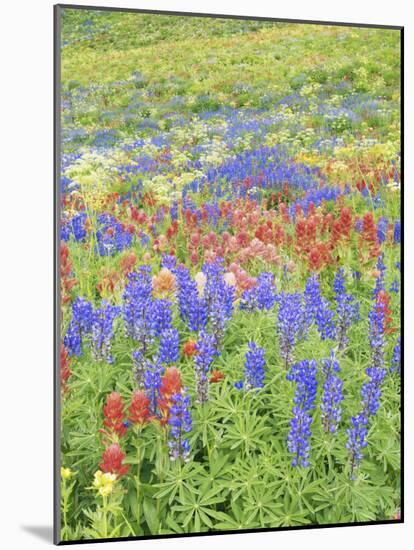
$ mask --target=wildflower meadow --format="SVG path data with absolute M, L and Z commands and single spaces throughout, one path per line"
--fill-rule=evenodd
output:
M 60 179 L 59 232 L 60 246 L 60 539 L 64 541 L 153 536 L 401 520 L 401 338 L 400 39 L 399 29 L 371 28 L 111 11 L 62 7 L 60 13 Z

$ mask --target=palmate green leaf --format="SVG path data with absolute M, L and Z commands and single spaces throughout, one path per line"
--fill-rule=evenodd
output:
M 212 528 L 213 524 L 209 517 L 211 515 L 213 518 L 215 511 L 213 507 L 217 504 L 222 503 L 225 499 L 217 494 L 221 493 L 220 487 L 213 488 L 204 494 L 196 494 L 184 489 L 182 500 L 180 504 L 174 505 L 172 508 L 173 513 L 178 512 L 182 518 L 182 523 L 184 527 L 187 527 L 192 520 L 196 532 L 200 531 L 201 527 Z
M 184 489 L 187 489 L 197 493 L 197 488 L 193 485 L 192 481 L 201 470 L 201 466 L 192 462 L 190 462 L 181 467 L 181 466 L 172 469 L 166 474 L 165 481 L 162 483 L 155 484 L 155 488 L 160 489 L 154 494 L 154 498 L 162 499 L 168 495 L 168 503 L 171 504 L 177 498 L 182 499 L 184 494 Z
M 266 419 L 259 417 L 254 413 L 249 416 L 244 415 L 234 419 L 234 423 L 226 428 L 225 434 L 223 440 L 223 445 L 229 446 L 231 450 L 237 449 L 240 446 L 246 455 L 250 452 L 265 445 L 266 437 L 270 432 L 270 427 L 266 426 Z
M 256 486 L 252 488 L 249 497 L 244 497 L 244 509 L 247 515 L 247 520 L 249 524 L 254 520 L 258 521 L 261 527 L 264 527 L 278 522 L 281 516 L 279 514 L 282 505 L 281 501 L 276 503 L 273 492 L 267 491 L 265 486 L 260 487 Z
M 234 502 L 231 505 L 231 509 L 232 515 L 229 513 L 218 512 L 216 517 L 219 521 L 215 525 L 215 529 L 230 530 L 238 530 L 258 528 L 260 526 L 258 522 L 253 519 L 249 519 L 247 513 L 239 506 Z

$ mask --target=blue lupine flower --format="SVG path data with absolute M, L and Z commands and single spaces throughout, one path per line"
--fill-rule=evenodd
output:
M 171 302 L 167 300 L 163 299 L 155 299 L 150 302 L 149 309 L 147 313 L 148 321 L 150 327 L 151 333 L 158 337 L 160 336 L 162 332 L 168 329 L 172 329 L 172 317 Z
M 153 361 L 147 361 L 144 373 L 144 382 L 145 392 L 150 401 L 149 408 L 150 414 L 155 416 L 157 413 L 157 405 L 158 399 L 160 395 L 161 380 L 161 376 L 164 369 L 159 359 L 158 358 Z
M 372 366 L 375 368 L 382 368 L 384 361 L 384 350 L 385 344 L 384 333 L 385 311 L 385 305 L 381 302 L 374 302 L 373 309 L 368 313 L 369 323 L 369 339 L 371 350 Z
M 399 281 L 396 279 L 394 279 L 390 286 L 390 291 L 396 293 L 398 293 L 400 288 Z
M 293 365 L 286 377 L 288 380 L 296 382 L 296 388 L 294 400 L 294 404 L 306 411 L 313 410 L 316 397 L 317 389 L 317 362 L 314 360 L 304 360 Z
M 162 257 L 161 262 L 161 266 L 162 268 L 166 268 L 173 272 L 176 266 L 176 260 L 175 256 L 170 255 L 166 254 L 163 254 Z
M 273 307 L 277 300 L 276 290 L 273 283 L 274 277 L 273 273 L 261 272 L 257 279 L 256 285 L 252 288 L 243 292 L 240 304 L 240 308 L 248 311 L 263 310 L 269 310 Z
M 61 240 L 68 241 L 72 235 L 76 243 L 84 240 L 87 234 L 86 227 L 87 215 L 84 211 L 75 216 L 69 221 L 62 225 L 61 236 Z
M 379 400 L 382 394 L 381 393 L 380 387 L 386 374 L 386 370 L 381 368 L 371 367 L 366 369 L 367 375 L 371 378 L 369 382 L 365 383 L 362 387 L 361 392 L 362 402 L 364 413 L 367 417 L 375 415 L 379 407 Z
M 190 403 L 190 395 L 178 393 L 172 395 L 171 399 L 172 405 L 170 409 L 170 415 L 168 421 L 170 428 L 168 445 L 169 447 L 170 457 L 173 461 L 181 458 L 185 461 L 189 461 L 190 449 L 189 441 L 184 435 L 192 431 L 192 419 L 189 411 Z
M 77 297 L 72 305 L 72 317 L 79 327 L 81 334 L 86 334 L 90 333 L 92 326 L 93 309 L 92 304 L 85 299 L 81 297 Z
M 339 377 L 335 373 L 339 372 L 339 364 L 335 358 L 333 350 L 329 359 L 322 359 L 322 372 L 324 377 L 323 392 L 321 401 L 322 423 L 324 430 L 332 433 L 336 432 L 339 423 L 341 419 L 341 406 L 340 404 L 343 399 L 343 384 Z
M 208 321 L 208 314 L 207 305 L 206 301 L 198 296 L 198 292 L 196 289 L 196 292 L 189 296 L 188 302 L 187 302 L 189 311 L 188 312 L 188 327 L 191 331 L 196 332 L 205 328 L 206 328 Z
M 152 299 L 152 285 L 150 275 L 150 268 L 142 265 L 137 273 L 129 273 L 128 280 L 123 296 L 123 316 L 127 335 L 135 340 L 139 343 L 139 350 L 145 355 L 146 351 L 153 340 L 154 332 L 157 326 L 159 310 L 156 311 L 155 320 L 150 317 L 153 310 Z
M 335 315 L 333 311 L 331 310 L 329 301 L 322 297 L 320 287 L 320 283 L 318 275 L 314 274 L 307 279 L 304 293 L 305 311 L 306 319 L 308 326 L 314 321 L 323 341 L 327 338 L 333 339 L 336 335 L 336 329 L 334 319 Z
M 200 331 L 199 338 L 195 346 L 198 353 L 194 356 L 194 364 L 196 380 L 196 386 L 198 398 L 198 402 L 201 404 L 208 400 L 208 394 L 209 386 L 208 373 L 214 358 L 217 353 L 215 337 L 209 334 L 204 331 Z
M 295 467 L 299 465 L 303 467 L 308 467 L 309 465 L 310 444 L 309 440 L 311 436 L 310 426 L 312 422 L 312 417 L 304 411 L 301 407 L 295 406 L 293 409 L 293 416 L 290 422 L 290 431 L 288 437 L 287 444 L 289 452 L 293 455 L 292 466 Z
M 123 225 L 114 217 L 108 214 L 101 214 L 98 218 L 98 228 L 96 232 L 97 247 L 96 250 L 99 255 L 104 256 L 111 256 L 127 248 L 131 247 L 133 238 L 132 233 L 125 229 Z
M 177 297 L 180 314 L 181 319 L 186 323 L 191 331 L 198 331 L 203 329 L 207 326 L 208 317 L 207 304 L 204 298 L 200 298 L 198 291 L 197 284 L 191 277 L 188 269 L 180 265 L 175 271 L 177 283 Z
M 137 350 L 132 353 L 134 378 L 139 388 L 144 387 L 145 371 L 147 363 L 146 358 L 144 354 L 141 350 Z
M 204 288 L 204 298 L 207 304 L 208 311 L 210 316 L 215 303 L 219 303 L 223 309 L 224 320 L 226 321 L 230 319 L 232 315 L 235 290 L 233 286 L 227 284 L 224 279 L 224 271 L 223 262 L 220 258 L 213 262 L 208 262 L 204 264 L 202 270 L 206 277 L 206 282 Z
M 303 335 L 305 329 L 304 316 L 304 312 L 300 293 L 292 293 L 292 294 L 281 292 L 278 298 L 279 305 L 277 331 L 279 336 L 279 342 L 280 352 L 285 368 L 288 369 L 293 362 L 293 349 L 299 337 Z
M 388 219 L 384 216 L 379 219 L 379 220 L 377 224 L 377 235 L 379 243 L 382 244 L 386 239 L 387 235 L 388 223 Z
M 244 384 L 243 380 L 240 380 L 234 383 L 234 387 L 239 390 L 243 389 Z
M 346 446 L 350 456 L 351 469 L 350 476 L 353 480 L 355 476 L 355 471 L 363 457 L 362 449 L 364 449 L 367 445 L 367 439 L 366 441 L 368 420 L 365 414 L 361 413 L 358 415 L 351 418 L 351 427 L 347 429 L 348 439 Z
M 75 355 L 80 356 L 82 352 L 81 348 L 84 336 L 90 334 L 92 329 L 93 311 L 92 304 L 82 297 L 77 297 L 72 305 L 72 318 L 66 334 L 64 338 L 64 344 L 71 356 Z
M 373 293 L 373 298 L 375 299 L 378 295 L 381 290 L 385 290 L 385 280 L 384 282 L 385 277 L 386 267 L 384 263 L 384 257 L 382 253 L 378 258 L 377 263 L 377 268 L 379 272 L 379 276 L 376 279 L 375 287 Z
M 393 372 L 397 372 L 400 373 L 401 369 L 401 341 L 400 337 L 399 337 L 393 351 L 393 354 L 391 363 L 392 365 L 390 370 Z
M 359 304 L 355 302 L 353 296 L 345 292 L 345 282 L 343 269 L 341 267 L 335 275 L 333 287 L 334 289 L 337 306 L 337 326 L 336 335 L 339 350 L 344 350 L 349 340 L 348 335 L 348 330 L 354 321 L 359 320 Z
M 363 457 L 362 450 L 367 444 L 366 439 L 367 429 L 369 418 L 377 413 L 379 406 L 379 402 L 381 395 L 381 386 L 386 374 L 385 368 L 383 368 L 384 360 L 384 303 L 374 301 L 373 308 L 369 314 L 369 340 L 371 348 L 371 366 L 366 369 L 366 373 L 371 379 L 363 385 L 361 391 L 361 399 L 362 410 L 357 417 L 351 418 L 351 428 L 348 429 L 348 440 L 347 447 L 350 453 L 351 469 L 351 477 L 353 480 L 355 473 L 355 469 Z
M 309 439 L 311 435 L 310 426 L 312 422 L 312 417 L 308 414 L 314 407 L 317 390 L 317 364 L 315 360 L 304 360 L 294 365 L 287 375 L 287 379 L 296 382 L 296 388 L 294 400 L 293 415 L 290 424 L 291 428 L 288 437 L 288 449 L 290 453 L 294 455 L 292 462 L 293 467 L 300 465 L 304 467 L 310 466 L 308 460 L 310 449 Z
M 212 304 L 210 310 L 210 319 L 211 331 L 215 339 L 216 350 L 219 350 L 223 342 L 226 321 L 224 304 L 216 300 Z
M 401 224 L 400 220 L 397 220 L 394 225 L 394 236 L 393 234 L 394 242 L 395 244 L 399 244 L 401 241 Z
M 360 233 L 362 231 L 363 227 L 363 220 L 360 218 L 358 218 L 355 222 L 355 223 L 354 227 L 356 232 Z
M 64 344 L 70 356 L 80 356 L 82 352 L 81 348 L 82 342 L 81 334 L 78 325 L 72 320 L 69 325 L 66 333 L 64 337 Z
M 246 354 L 245 367 L 245 386 L 246 390 L 253 388 L 262 388 L 264 385 L 265 372 L 264 368 L 266 364 L 264 357 L 264 349 L 257 346 L 255 342 L 251 341 L 248 344 L 249 349 Z
M 111 353 L 111 343 L 114 332 L 113 324 L 115 319 L 120 314 L 120 308 L 106 303 L 104 303 L 102 307 L 95 310 L 93 316 L 91 336 L 92 352 L 94 359 L 98 361 L 104 360 L 111 364 L 113 360 Z
M 160 363 L 167 365 L 178 361 L 179 355 L 179 333 L 177 329 L 167 329 L 162 331 L 160 339 Z

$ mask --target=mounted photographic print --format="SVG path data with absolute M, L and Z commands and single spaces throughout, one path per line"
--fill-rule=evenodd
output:
M 402 189 L 402 27 L 397 27 L 59 5 L 55 7 L 55 356 L 55 543 L 68 543 L 403 522 L 402 459 Z

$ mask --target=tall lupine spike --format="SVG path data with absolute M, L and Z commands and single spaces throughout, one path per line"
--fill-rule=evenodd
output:
M 166 365 L 174 363 L 178 361 L 179 355 L 179 333 L 177 329 L 167 329 L 162 331 L 160 341 L 160 362 Z
M 221 348 L 223 341 L 225 329 L 225 317 L 224 304 L 215 299 L 211 307 L 210 313 L 210 317 L 211 331 L 215 339 L 215 345 L 217 349 Z
M 163 371 L 163 366 L 158 358 L 152 361 L 147 361 L 145 370 L 144 375 L 144 382 L 145 392 L 149 400 L 149 411 L 152 416 L 156 416 L 158 412 L 157 407 L 160 397 L 160 390 L 162 382 L 161 376 Z
M 401 224 L 400 220 L 396 220 L 394 226 L 393 239 L 395 244 L 399 244 L 401 241 Z
M 329 359 L 322 359 L 322 373 L 324 378 L 323 387 L 323 392 L 321 400 L 322 424 L 325 431 L 328 432 L 335 433 L 341 419 L 341 403 L 343 399 L 343 384 L 340 378 L 335 373 L 339 373 L 339 364 L 335 357 L 333 350 Z
M 303 467 L 309 467 L 309 462 L 310 444 L 309 440 L 311 435 L 310 427 L 312 422 L 312 418 L 309 413 L 315 406 L 315 402 L 317 390 L 317 364 L 315 360 L 305 360 L 293 365 L 287 376 L 288 380 L 296 382 L 296 388 L 294 400 L 294 406 L 292 410 L 293 416 L 290 423 L 291 429 L 288 436 L 288 450 L 293 455 L 292 464 L 293 468 L 299 465 Z
M 93 308 L 92 304 L 82 297 L 77 297 L 72 306 L 72 318 L 66 334 L 64 338 L 64 344 L 68 351 L 70 356 L 76 355 L 80 356 L 82 352 L 81 347 L 85 336 L 91 333 L 93 321 Z
M 214 358 L 217 353 L 215 337 L 201 330 L 196 346 L 197 353 L 194 357 L 194 363 L 196 382 L 196 386 L 198 399 L 198 403 L 203 404 L 208 400 L 209 386 L 209 380 L 208 376 L 209 370 Z
M 292 294 L 281 292 L 278 298 L 279 305 L 277 331 L 279 338 L 280 353 L 286 370 L 290 368 L 294 361 L 293 353 L 295 345 L 299 338 L 304 334 L 305 330 L 304 312 L 300 293 L 294 293 Z
M 392 361 L 391 363 L 392 365 L 390 370 L 393 372 L 397 372 L 400 373 L 401 371 L 401 338 L 399 337 L 393 351 Z
M 350 478 L 355 479 L 355 472 L 359 464 L 363 458 L 363 454 L 362 450 L 367 446 L 367 439 L 366 441 L 368 420 L 366 416 L 362 413 L 351 418 L 351 426 L 347 429 L 348 439 L 346 444 L 350 457 Z
M 151 308 L 152 301 L 151 297 L 152 293 L 152 285 L 150 275 L 150 268 L 146 266 L 141 266 L 138 272 L 130 273 L 128 277 L 128 281 L 123 296 L 123 313 L 126 331 L 127 335 L 138 342 L 140 351 L 145 354 L 148 347 L 152 341 L 152 329 L 149 316 Z
M 191 277 L 188 269 L 180 265 L 176 270 L 176 277 L 178 289 L 177 292 L 177 298 L 179 307 L 180 315 L 183 321 L 186 322 L 191 331 L 198 331 L 203 329 L 207 326 L 208 318 L 207 304 L 204 298 L 200 297 L 198 291 L 197 284 Z
M 385 319 L 384 304 L 378 303 L 374 294 L 373 307 L 369 315 L 369 339 L 371 350 L 371 366 L 365 370 L 370 380 L 363 385 L 361 391 L 361 402 L 362 410 L 357 416 L 351 418 L 351 426 L 348 430 L 348 441 L 346 446 L 350 454 L 350 461 L 351 465 L 350 474 L 351 479 L 355 479 L 355 471 L 363 457 L 362 449 L 367 446 L 366 438 L 368 427 L 369 419 L 377 413 L 380 404 L 381 390 L 381 386 L 386 375 L 386 369 L 383 368 L 384 362 L 384 352 L 385 340 L 384 342 Z
M 314 321 L 323 341 L 327 338 L 334 338 L 336 334 L 336 329 L 334 319 L 335 314 L 331 309 L 329 301 L 324 298 L 321 293 L 319 277 L 315 274 L 314 274 L 308 278 L 305 289 L 304 294 L 306 317 L 309 326 Z
M 359 320 L 359 304 L 355 302 L 353 296 L 346 293 L 345 286 L 344 272 L 342 268 L 336 272 L 333 286 L 335 294 L 335 298 L 337 305 L 337 324 L 336 337 L 338 344 L 338 349 L 341 351 L 345 349 L 349 340 L 348 331 L 353 322 Z
M 266 364 L 264 357 L 264 348 L 258 347 L 255 342 L 251 341 L 248 345 L 248 350 L 246 354 L 245 367 L 245 389 L 248 390 L 254 388 L 258 389 L 264 386 L 265 373 L 264 368 Z
M 240 309 L 249 311 L 262 310 L 269 310 L 273 307 L 277 300 L 276 290 L 274 284 L 274 275 L 271 273 L 263 272 L 258 276 L 256 285 L 252 288 L 243 292 L 240 304 Z
M 92 352 L 94 359 L 98 361 L 105 361 L 110 364 L 114 361 L 111 352 L 112 342 L 112 338 L 114 334 L 114 321 L 120 312 L 120 308 L 106 303 L 104 303 L 102 307 L 95 310 L 93 316 L 91 336 Z
M 168 425 L 170 426 L 169 439 L 168 443 L 171 461 L 175 461 L 181 457 L 186 463 L 189 459 L 190 451 L 190 444 L 188 439 L 184 435 L 192 431 L 192 421 L 189 409 L 190 405 L 190 397 L 184 388 L 183 392 L 173 394 L 171 397 L 171 402 L 170 415 L 168 421 Z
M 292 466 L 295 467 L 299 465 L 303 467 L 309 467 L 310 442 L 311 432 L 310 428 L 312 421 L 312 417 L 299 407 L 295 407 L 293 407 L 293 416 L 290 422 L 290 431 L 288 437 L 287 444 L 289 452 L 293 455 Z
M 384 337 L 385 323 L 385 303 L 375 301 L 372 309 L 369 313 L 369 341 L 371 349 L 371 363 L 373 368 L 382 368 L 384 361 L 384 353 L 385 341 Z
M 162 332 L 173 328 L 172 319 L 172 312 L 171 307 L 172 303 L 170 301 L 162 299 L 157 299 L 150 302 L 149 309 L 147 312 L 148 324 L 149 331 L 155 336 L 158 337 L 160 336 Z
M 142 388 L 144 385 L 144 381 L 146 365 L 146 359 L 144 355 L 141 350 L 137 350 L 132 353 L 133 363 L 133 371 L 135 380 L 139 388 Z

